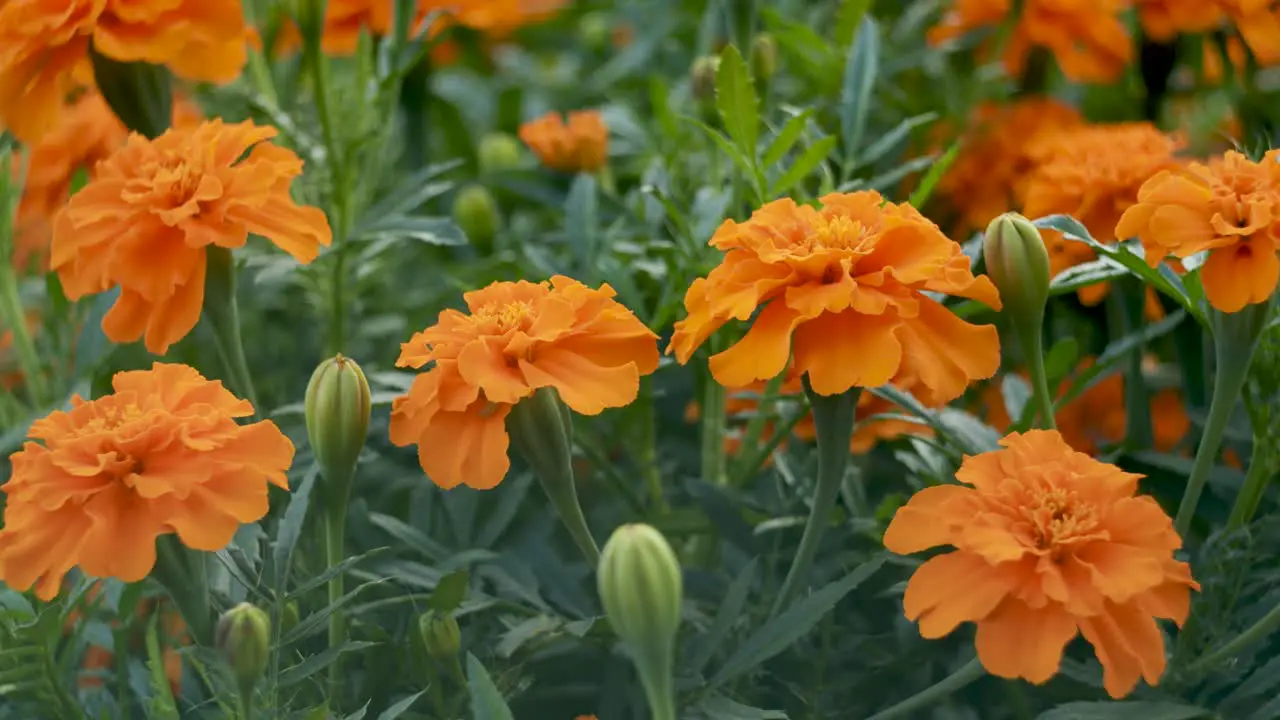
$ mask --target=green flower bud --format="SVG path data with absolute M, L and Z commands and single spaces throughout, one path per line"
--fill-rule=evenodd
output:
M 618 528 L 605 545 L 598 567 L 598 589 L 609 623 L 629 651 L 646 691 L 654 719 L 675 718 L 672 685 L 675 643 L 680 623 L 683 592 L 681 568 L 673 550 L 660 532 L 646 524 L 628 524 Z
M 987 271 L 1000 293 L 1002 303 L 1014 314 L 1042 316 L 1044 306 L 1047 301 L 1050 278 L 1049 259 L 1044 241 L 1037 227 L 1024 217 L 1016 213 L 1005 213 L 991 222 L 987 229 L 984 241 L 984 255 Z M 1038 329 L 1040 322 L 1038 316 L 1034 324 Z
M 607 47 L 611 39 L 611 25 L 606 13 L 595 11 L 583 15 L 578 24 L 579 35 L 584 45 L 593 50 L 601 50 Z
M 487 176 L 497 174 L 515 168 L 520 164 L 522 151 L 520 142 L 510 134 L 504 133 L 490 133 L 483 136 L 479 143 L 477 152 L 480 173 Z
M 763 33 L 753 38 L 750 61 L 753 78 L 762 87 L 767 87 L 777 71 L 778 65 L 778 47 L 776 39 L 768 33 Z
M 95 82 L 102 96 L 113 112 L 128 129 L 151 139 L 157 138 L 169 129 L 172 115 L 172 101 L 171 78 L 169 71 L 165 66 L 141 62 L 124 62 L 100 54 L 91 46 L 90 56 Z
M 305 420 L 311 447 L 334 503 L 345 505 L 350 482 L 354 474 L 360 453 L 365 443 L 371 412 L 371 392 L 364 374 L 356 362 L 339 354 L 332 359 L 322 362 L 313 373 L 307 388 L 305 398 Z
M 281 609 L 280 627 L 282 634 L 288 634 L 300 621 L 300 614 L 297 600 L 288 600 Z
M 457 194 L 454 200 L 453 211 L 454 220 L 467 236 L 471 243 L 481 250 L 492 249 L 494 239 L 501 226 L 501 218 L 497 204 L 491 193 L 483 186 L 474 184 L 462 188 Z
M 446 662 L 458 655 L 461 649 L 461 631 L 456 619 L 452 614 L 441 615 L 433 611 L 428 611 L 420 616 L 418 620 L 418 628 L 425 648 L 429 656 L 440 662 Z
M 250 688 L 262 677 L 269 660 L 271 634 L 270 619 L 266 612 L 248 603 L 241 603 L 224 614 L 217 625 L 215 636 L 215 647 L 232 672 L 241 689 Z
M 695 59 L 691 69 L 690 79 L 691 85 L 691 93 L 696 100 L 703 101 L 709 101 L 714 98 L 716 83 L 716 78 L 720 61 L 719 56 L 702 56 Z

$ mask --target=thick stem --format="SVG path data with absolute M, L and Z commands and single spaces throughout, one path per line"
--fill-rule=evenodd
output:
M 652 720 L 676 720 L 675 702 L 670 673 L 653 673 L 640 671 L 641 680 L 649 705 Z
M 228 378 L 237 392 L 254 406 L 256 413 L 261 411 L 247 363 L 242 341 L 236 287 L 234 259 L 228 249 L 210 245 L 207 251 L 206 297 L 204 314 L 210 325 L 227 367 Z
M 889 720 L 906 717 L 915 717 L 914 712 L 930 705 L 984 676 L 985 671 L 979 660 L 975 657 L 951 675 L 917 694 L 872 716 L 866 720 Z
M 1211 668 L 1215 665 L 1231 658 L 1248 647 L 1264 639 L 1273 633 L 1280 629 L 1280 603 L 1277 606 L 1235 638 L 1191 664 L 1188 669 L 1192 672 Z
M 838 395 L 824 396 L 813 391 L 806 374 L 804 378 L 804 390 L 809 399 L 815 422 L 818 458 L 817 485 L 810 513 L 792 564 L 773 606 L 771 616 L 777 616 L 794 598 L 808 574 L 840 489 L 850 454 L 849 445 L 855 422 L 855 412 L 861 389 L 853 388 Z
M 1056 429 L 1054 410 L 1054 399 L 1049 387 L 1043 354 L 1042 325 L 1043 312 L 1041 312 L 1041 321 L 1036 322 L 1034 327 L 1022 328 L 1015 321 L 1015 330 L 1021 341 L 1031 377 L 1032 389 L 1040 420 L 1040 427 L 1051 430 Z
M 327 507 L 324 518 L 325 526 L 325 554 L 327 567 L 334 567 L 344 559 L 345 524 L 347 507 L 344 501 Z M 346 642 L 346 626 L 344 613 L 339 609 L 334 609 L 329 616 L 328 625 L 328 643 L 330 648 L 338 648 Z M 328 696 L 331 702 L 335 702 L 339 696 L 341 680 L 341 656 L 337 656 L 329 667 L 328 676 L 329 689 Z M 344 596 L 344 577 L 342 573 L 335 573 L 328 583 L 328 600 L 331 607 Z
M 1255 433 L 1251 458 L 1244 483 L 1237 497 L 1228 521 L 1228 530 L 1236 530 L 1248 525 L 1256 514 L 1268 486 L 1275 474 L 1277 465 L 1277 449 L 1265 436 Z
M 252 720 L 253 712 L 253 700 L 254 688 L 252 683 L 247 684 L 242 684 L 239 689 L 239 707 L 242 720 Z

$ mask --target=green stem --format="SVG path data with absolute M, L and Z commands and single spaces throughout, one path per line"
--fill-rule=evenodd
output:
M 655 674 L 641 671 L 641 680 L 649 705 L 652 720 L 677 720 L 670 672 Z
M 948 677 L 903 701 L 871 716 L 866 720 L 889 720 L 905 717 L 916 717 L 912 713 L 936 702 L 985 675 L 985 670 L 979 660 L 975 657 Z
M 1124 402 L 1126 423 L 1125 442 L 1128 447 L 1149 448 L 1153 442 L 1150 402 L 1142 370 L 1143 349 L 1142 345 L 1132 350 L 1125 360 Z M 1147 287 L 1135 278 L 1122 278 L 1115 283 L 1107 301 L 1110 305 L 1109 319 L 1113 340 L 1129 336 L 1142 328 Z
M 705 377 L 701 407 L 701 472 L 703 481 L 715 485 L 723 484 L 725 457 L 724 450 L 725 415 L 726 392 L 724 387 L 720 385 L 708 371 Z M 721 350 L 721 342 L 714 336 L 708 340 L 709 352 L 713 355 Z
M 1056 429 L 1056 422 L 1054 412 L 1054 398 L 1050 390 L 1044 361 L 1042 331 L 1039 322 L 1035 327 L 1024 332 L 1019 332 L 1031 377 L 1032 388 L 1042 428 L 1050 430 Z
M 654 391 L 651 376 L 647 376 L 641 379 L 640 393 L 638 397 L 642 413 L 642 427 L 641 464 L 650 497 L 651 508 L 656 512 L 665 514 L 668 508 L 664 495 L 663 482 L 659 467 L 656 438 L 657 434 L 657 423 L 654 398 Z
M 1231 658 L 1251 645 L 1260 641 L 1280 629 L 1280 603 L 1264 616 L 1236 637 L 1219 648 L 1203 656 L 1188 667 L 1188 671 L 1198 671 L 1211 668 L 1215 665 Z
M 157 558 L 153 576 L 165 587 L 187 626 L 196 645 L 212 647 L 214 638 L 212 610 L 207 573 L 204 569 L 204 553 L 186 548 L 174 534 L 166 534 L 157 539 Z
M 253 700 L 253 686 L 251 684 L 246 687 L 242 686 L 239 690 L 239 708 L 242 720 L 252 720 Z
M 1206 485 L 1229 420 L 1239 400 L 1257 344 L 1270 312 L 1271 302 L 1248 306 L 1238 313 L 1223 313 L 1213 309 L 1211 319 L 1213 328 L 1216 364 L 1213 394 L 1204 430 L 1175 520 L 1175 528 L 1181 537 L 1186 537 L 1198 503 Z
M 207 272 L 206 276 L 204 314 L 210 325 L 227 367 L 228 378 L 240 395 L 254 406 L 256 412 L 261 412 L 243 347 L 237 298 L 234 259 L 229 249 L 209 245 L 207 252 Z
M 6 258 L 0 261 L 0 318 L 6 326 L 10 328 L 19 366 L 23 373 L 23 382 L 28 390 L 33 405 L 38 409 L 44 409 L 50 400 L 42 367 L 27 324 L 24 311 L 18 291 L 18 281 L 11 262 Z
M 344 543 L 347 506 L 345 502 L 326 507 L 325 520 L 325 547 L 326 567 L 334 567 L 344 559 Z M 330 648 L 341 647 L 346 641 L 346 626 L 344 613 L 339 609 L 334 609 L 329 617 L 328 628 L 328 643 Z M 341 655 L 329 666 L 328 677 L 329 688 L 328 695 L 329 700 L 336 704 L 341 684 Z M 334 606 L 344 595 L 344 573 L 337 573 L 328 581 L 328 599 L 330 606 Z
M 1255 433 L 1249 465 L 1243 485 L 1237 497 L 1228 521 L 1228 531 L 1237 530 L 1249 524 L 1258 511 L 1267 488 L 1275 475 L 1277 467 L 1277 452 L 1275 446 L 1263 435 Z
M 802 383 L 812 409 L 815 424 L 818 456 L 817 485 L 811 510 L 792 564 L 772 608 L 771 616 L 777 616 L 797 594 L 810 569 L 823 534 L 830 520 L 830 513 L 838 495 L 850 455 L 849 445 L 855 422 L 855 412 L 861 389 L 853 388 L 838 395 L 823 396 L 813 390 L 806 375 Z

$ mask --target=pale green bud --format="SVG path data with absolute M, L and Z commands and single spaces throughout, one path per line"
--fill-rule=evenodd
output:
M 307 388 L 305 398 L 305 420 L 312 451 L 335 502 L 345 504 L 347 491 L 365 442 L 371 413 L 371 393 L 366 377 L 356 362 L 339 354 L 332 359 L 322 362 L 313 373 Z
M 520 164 L 522 149 L 520 142 L 511 134 L 496 132 L 484 135 L 480 140 L 477 151 L 479 168 L 481 175 L 491 175 L 515 168 Z
M 483 250 L 492 247 L 493 241 L 501 226 L 501 219 L 496 201 L 490 192 L 481 185 L 473 184 L 460 189 L 454 199 L 453 212 L 454 220 L 476 247 Z
M 611 39 L 611 25 L 608 17 L 604 12 L 595 11 L 583 15 L 578 24 L 579 37 L 588 48 L 595 50 L 600 50 L 606 48 Z
M 425 648 L 429 656 L 438 661 L 445 662 L 457 656 L 461 649 L 461 632 L 457 620 L 451 613 L 442 615 L 433 611 L 429 611 L 418 618 L 418 629 Z
M 228 611 L 222 616 L 217 626 L 215 636 L 215 647 L 242 688 L 250 688 L 263 676 L 269 660 L 271 635 L 271 625 L 268 613 L 250 603 L 241 603 Z
M 703 101 L 709 101 L 714 98 L 716 85 L 716 81 L 720 60 L 719 56 L 702 56 L 695 59 L 690 71 L 691 93 L 696 100 Z
M 1039 328 L 1048 294 L 1050 279 L 1049 259 L 1044 241 L 1037 227 L 1024 217 L 1016 213 L 1006 213 L 993 220 L 988 226 L 984 240 L 984 256 L 988 274 L 999 291 L 1002 303 L 1012 317 Z
M 778 47 L 776 39 L 768 33 L 763 33 L 756 36 L 753 40 L 751 50 L 751 68 L 754 80 L 762 87 L 767 87 L 778 70 Z

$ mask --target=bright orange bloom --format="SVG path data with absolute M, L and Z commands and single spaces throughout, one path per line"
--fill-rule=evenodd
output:
M 1272 65 L 1280 63 L 1280 7 L 1270 0 L 1215 0 L 1218 5 L 1236 25 L 1238 31 L 1261 65 Z
M 146 621 L 154 612 L 162 612 L 160 630 L 162 661 L 171 692 L 176 696 L 180 693 L 183 665 L 180 647 L 190 644 L 190 636 L 184 621 L 176 610 L 164 608 L 161 603 L 146 601 L 136 604 L 136 614 L 138 619 Z M 97 644 L 89 644 L 82 659 L 81 674 L 76 681 L 79 689 L 99 688 L 105 685 L 104 675 L 109 673 L 116 667 L 116 654 L 111 650 Z M 64 634 L 69 633 L 80 620 L 82 615 L 77 608 L 69 614 L 64 626 Z M 85 592 L 83 600 L 91 601 L 101 594 L 101 582 L 96 582 Z M 120 625 L 119 619 L 112 619 L 109 624 L 113 629 Z
M 603 167 L 607 161 L 608 130 L 600 113 L 595 111 L 569 112 L 567 124 L 558 112 L 552 112 L 522 125 L 518 132 L 519 137 L 539 158 L 547 167 L 564 172 L 593 172 Z
M 235 419 L 252 416 L 254 407 L 186 365 L 155 363 L 150 370 L 116 373 L 112 393 L 90 402 L 74 396 L 70 412 L 56 411 L 32 424 L 24 448 L 12 455 L 12 476 L 1 489 L 7 496 L 0 538 L 0 580 L 20 592 L 35 586 L 38 597 L 48 600 L 56 595 L 68 570 L 76 566 L 89 575 L 138 582 L 148 575 L 156 560 L 155 538 L 175 532 L 182 543 L 196 550 L 215 551 L 225 547 L 241 524 L 259 520 L 268 510 L 267 482 L 287 489 L 287 472 L 295 452 L 292 444 L 270 420 L 240 426 Z
M 1066 77 L 1077 82 L 1107 82 L 1115 80 L 1132 59 L 1132 42 L 1119 15 L 1130 5 L 1131 0 L 1024 0 L 1022 10 L 1005 50 L 1004 63 L 1010 75 L 1019 76 L 1023 72 L 1029 54 L 1035 46 L 1051 50 Z M 1012 0 L 952 0 L 950 8 L 939 24 L 930 30 L 928 36 L 931 43 L 937 44 L 980 28 L 1000 25 L 1013 9 Z
M 322 210 L 296 205 L 288 193 L 292 182 L 302 171 L 302 162 L 293 152 L 265 141 L 277 135 L 275 128 L 254 126 L 250 121 L 228 126 L 219 119 L 195 127 L 173 129 L 153 141 L 134 133 L 124 148 L 97 166 L 96 175 L 55 218 L 51 265 L 59 274 L 68 297 L 74 299 L 120 286 L 122 293 L 103 320 L 103 332 L 114 342 L 131 342 L 145 336 L 147 350 L 161 355 L 198 323 L 204 297 L 207 245 L 231 248 L 243 247 L 250 232 L 266 237 L 301 262 L 308 264 L 331 239 L 331 231 Z
M 1139 237 L 1143 242 L 1148 263 L 1154 267 L 1170 255 L 1186 258 L 1206 250 L 1210 252 L 1200 272 L 1208 302 L 1223 312 L 1236 312 L 1250 304 L 1264 302 L 1272 295 L 1280 278 L 1280 259 L 1275 255 L 1280 247 L 1280 151 L 1269 151 L 1260 162 L 1254 163 L 1238 152 L 1230 151 L 1206 164 L 1193 162 L 1184 168 L 1166 171 L 1149 179 L 1140 190 L 1137 203 L 1126 212 L 1114 230 L 1121 237 Z
M 7 127 L 24 143 L 36 142 L 48 128 L 56 127 L 65 98 L 76 88 L 93 84 L 88 52 L 91 43 L 101 54 L 122 61 L 141 61 L 168 66 L 185 79 L 225 83 L 236 79 L 246 61 L 245 28 L 240 0 L 8 0 L 0 5 L 0 128 Z
M 105 676 L 115 667 L 115 654 L 111 650 L 100 645 L 88 644 L 81 662 L 81 673 L 77 678 L 77 687 L 81 690 L 85 690 L 103 687 L 105 683 Z
M 436 324 L 420 332 L 401 347 L 398 367 L 429 368 L 416 377 L 407 394 L 393 401 L 389 438 L 399 447 L 418 443 L 420 465 L 434 483 L 446 489 L 462 484 L 478 489 L 491 489 L 499 484 L 509 470 L 508 437 L 504 423 L 512 407 L 542 387 L 554 388 L 567 407 L 583 415 L 596 415 L 605 409 L 625 406 L 637 397 L 640 376 L 654 372 L 659 360 L 655 334 L 613 298 L 616 292 L 606 284 L 595 290 L 564 276 L 554 276 L 549 283 L 500 282 L 463 295 L 469 312 L 448 309 L 440 313 Z
M 1140 20 L 1145 34 L 1152 39 L 1162 42 L 1172 41 L 1180 34 L 1196 34 L 1210 31 L 1218 27 L 1225 18 L 1223 11 L 1211 1 L 1201 0 L 1137 0 Z
M 1167 664 L 1162 636 L 1154 619 L 1167 618 L 1181 626 L 1189 613 L 1190 588 L 1199 589 L 1187 564 L 1172 558 L 1182 543 L 1169 518 L 1153 498 L 1135 494 L 1140 477 L 1072 450 L 1055 431 L 1033 431 L 1006 436 L 1001 442 L 1003 449 L 965 458 L 955 477 L 960 483 L 924 488 L 896 513 L 883 539 L 887 549 L 906 555 L 942 545 L 956 549 L 925 561 L 910 578 L 904 598 L 905 613 L 928 639 L 946 636 L 965 621 L 977 624 L 976 647 L 981 664 L 993 675 L 1043 684 L 1057 672 L 1065 646 L 1079 633 L 1092 645 L 1103 668 L 1105 689 L 1115 699 L 1131 692 L 1140 676 L 1154 686 Z
M 807 375 L 812 388 L 821 395 L 834 395 L 856 387 L 874 387 L 908 378 L 920 381 L 917 395 L 927 402 L 944 402 L 960 395 L 970 381 L 994 375 L 1000 360 L 996 328 L 967 324 L 923 292 L 928 291 L 974 298 L 998 310 L 1001 302 L 994 286 L 986 277 L 974 277 L 962 249 L 910 205 L 890 203 L 874 191 L 826 195 L 819 209 L 784 199 L 765 204 L 744 223 L 726 220 L 709 242 L 726 254 L 720 265 L 691 285 L 684 300 L 689 316 L 677 322 L 669 350 L 683 365 L 709 336 L 733 319 L 747 321 L 760 309 L 744 339 L 710 359 L 711 374 L 724 387 L 741 387 L 779 375 L 793 356 L 796 372 Z

